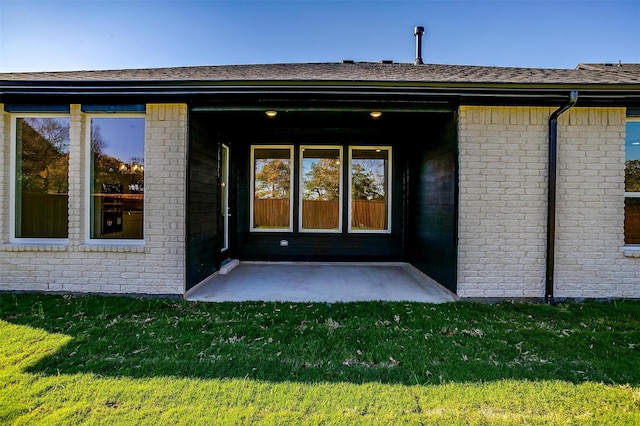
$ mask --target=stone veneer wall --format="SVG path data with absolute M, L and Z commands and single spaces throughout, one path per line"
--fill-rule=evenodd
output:
M 459 133 L 459 218 L 458 293 L 461 297 L 543 297 L 545 285 L 548 139 L 548 117 L 555 108 L 505 107 L 477 107 L 465 106 L 460 108 Z M 586 108 L 574 107 L 560 117 L 558 129 L 558 173 L 555 296 L 577 298 L 640 297 L 640 252 L 624 248 L 624 145 L 626 116 L 624 108 Z
M 71 105 L 70 118 L 69 200 L 69 239 L 67 245 L 10 243 L 9 216 L 10 173 L 11 115 L 3 111 L 0 123 L 0 136 L 2 140 L 0 152 L 0 197 L 0 290 L 34 290 L 41 291 L 149 294 L 183 294 L 185 282 L 185 259 L 184 252 L 185 230 L 187 107 L 183 104 L 147 104 L 146 110 L 144 243 L 139 245 L 113 244 L 86 241 L 85 212 L 87 205 L 85 197 L 86 173 L 86 135 L 89 130 L 85 114 L 81 112 L 80 105 Z M 0 103 L 0 112 L 5 110 Z

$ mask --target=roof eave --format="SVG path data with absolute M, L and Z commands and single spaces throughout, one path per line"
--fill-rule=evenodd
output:
M 6 81 L 0 81 L 0 97 L 81 97 L 88 96 L 130 98 L 137 98 L 148 96 L 175 99 L 209 96 L 258 95 L 290 95 L 363 96 L 380 95 L 398 97 L 429 97 L 448 98 L 471 101 L 478 101 L 484 99 L 511 99 L 520 102 L 539 100 L 554 102 L 556 98 L 564 99 L 569 91 L 578 90 L 580 94 L 581 103 L 588 101 L 629 101 L 633 103 L 640 103 L 640 84 L 620 83 L 533 83 L 453 82 L 379 81 L 280 80 L 216 81 L 183 80 L 179 81 Z

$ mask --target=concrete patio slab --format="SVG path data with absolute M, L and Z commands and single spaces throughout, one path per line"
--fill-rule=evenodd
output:
M 317 263 L 295 262 L 241 262 L 238 266 L 226 274 L 216 273 L 196 286 L 185 295 L 186 300 L 219 302 L 232 301 L 276 301 L 299 302 L 344 302 L 367 301 L 407 301 L 431 303 L 442 303 L 456 300 L 455 295 L 407 263 Z

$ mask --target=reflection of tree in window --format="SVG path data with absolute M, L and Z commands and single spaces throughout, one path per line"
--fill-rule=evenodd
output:
M 387 193 L 388 179 L 388 169 L 389 149 L 359 148 L 352 151 L 351 170 L 351 209 L 350 213 L 351 219 L 351 229 L 361 231 L 380 231 L 389 229 L 389 201 Z
M 68 234 L 68 172 L 69 150 L 69 118 L 35 117 L 34 118 L 17 118 L 16 151 L 16 210 L 15 237 L 20 238 L 66 238 Z
M 384 200 L 385 191 L 384 187 L 385 183 L 384 174 L 384 160 L 354 160 L 352 166 L 352 195 L 353 199 L 368 200 Z
M 253 148 L 254 161 L 253 170 L 254 174 L 253 187 L 253 210 L 252 229 L 273 230 L 281 230 L 290 228 L 291 205 L 290 201 L 291 191 L 291 148 L 266 148 Z
M 91 118 L 91 133 L 90 142 L 92 162 L 91 167 L 91 238 L 130 239 L 143 239 L 144 193 L 144 118 L 140 117 Z
M 303 199 L 329 201 L 338 199 L 340 194 L 340 165 L 338 160 L 322 158 L 323 159 L 305 159 L 305 166 L 309 167 L 309 171 L 305 173 Z
M 636 159 L 637 160 L 627 160 L 625 170 L 625 192 L 640 192 L 640 160 Z
M 277 159 L 256 159 L 255 172 L 256 181 L 255 195 L 257 198 L 266 199 L 266 198 L 275 199 L 289 198 L 291 177 L 289 160 Z
M 103 136 L 100 124 L 92 123 L 91 130 L 91 145 L 94 163 L 93 168 L 94 192 L 101 192 L 104 185 L 121 187 L 126 192 L 142 192 L 144 187 L 144 162 L 143 158 L 134 157 L 126 158 L 118 158 L 108 154 L 110 144 Z
M 640 244 L 640 122 L 636 119 L 631 119 L 626 124 L 625 157 L 625 190 L 626 194 L 625 199 L 625 209 L 624 226 L 625 244 Z
M 22 190 L 25 192 L 36 193 L 60 194 L 68 192 L 68 165 L 69 131 L 68 123 L 64 120 L 52 118 L 25 118 L 20 120 L 18 141 L 20 145 L 20 160 Z
M 341 170 L 341 153 L 339 149 L 322 147 L 312 148 L 302 148 L 301 215 L 301 226 L 303 230 L 334 231 L 339 230 L 340 226 Z

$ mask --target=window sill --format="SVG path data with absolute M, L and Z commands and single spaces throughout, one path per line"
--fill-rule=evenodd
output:
M 636 246 L 625 246 L 623 252 L 625 257 L 640 258 L 640 245 Z
M 57 244 L 35 243 L 10 243 L 6 244 L 2 244 L 0 247 L 0 251 L 11 252 L 61 252 L 68 251 L 68 244 Z
M 79 251 L 86 252 L 108 252 L 131 253 L 145 253 L 145 246 L 142 244 L 84 244 L 79 246 Z

